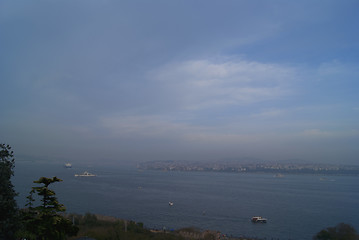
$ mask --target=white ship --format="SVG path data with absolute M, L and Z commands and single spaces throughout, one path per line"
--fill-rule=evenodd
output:
M 254 223 L 266 223 L 267 221 L 267 219 L 260 216 L 254 216 L 256 217 L 252 217 L 251 221 Z
M 283 174 L 279 173 L 278 173 L 273 176 L 276 178 L 282 178 L 285 176 Z
M 72 166 L 72 164 L 70 163 L 65 163 L 65 167 L 67 168 L 71 168 Z
M 93 177 L 97 175 L 90 173 L 86 171 L 84 173 L 80 174 L 76 174 L 73 176 L 78 177 Z

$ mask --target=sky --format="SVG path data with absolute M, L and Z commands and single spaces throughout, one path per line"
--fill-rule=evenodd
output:
M 12 145 L 17 159 L 45 159 L 49 161 L 80 162 L 132 162 L 156 160 L 217 161 L 248 158 L 266 161 L 279 161 L 291 159 L 302 161 L 329 163 L 359 164 L 359 1 L 343 0 L 312 1 L 260 0 L 138 0 L 119 1 L 105 0 L 21 0 L 17 1 L 1 0 L 0 5 L 0 142 Z

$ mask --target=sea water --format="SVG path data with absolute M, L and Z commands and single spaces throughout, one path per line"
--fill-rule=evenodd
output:
M 207 229 L 220 231 L 225 234 L 235 236 L 242 236 L 272 239 L 292 239 L 297 240 L 310 239 L 322 229 L 342 222 L 350 224 L 359 231 L 359 177 L 351 176 L 284 175 L 281 179 L 270 174 L 222 173 L 214 172 L 187 172 L 139 171 L 135 166 L 109 165 L 100 165 L 74 164 L 72 168 L 65 168 L 63 163 L 32 161 L 17 161 L 13 183 L 19 194 L 17 200 L 20 207 L 24 207 L 28 193 L 35 184 L 32 182 L 42 176 L 49 177 L 57 176 L 64 182 L 52 184 L 60 202 L 66 206 L 68 212 L 84 214 L 88 212 L 112 216 L 144 223 L 147 228 L 165 229 L 169 230 L 192 226 L 203 230 Z M 254 224 L 249 220 L 254 216 L 263 216 L 269 220 L 264 224 Z M 98 175 L 95 177 L 77 177 L 73 175 L 87 171 Z M 169 206 L 169 202 L 174 202 L 173 206 Z

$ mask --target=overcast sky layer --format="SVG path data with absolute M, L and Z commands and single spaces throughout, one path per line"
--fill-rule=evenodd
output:
M 359 2 L 347 0 L 328 1 L 186 0 L 136 0 L 122 1 L 100 0 L 56 0 L 20 1 L 2 0 L 0 4 L 0 142 L 12 145 L 19 159 L 38 158 L 73 162 L 169 160 L 214 160 L 252 158 L 270 160 L 300 159 L 304 161 L 359 164 Z

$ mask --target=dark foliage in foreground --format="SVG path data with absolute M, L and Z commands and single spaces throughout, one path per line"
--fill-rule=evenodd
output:
M 33 187 L 28 198 L 27 209 L 23 210 L 21 215 L 22 219 L 22 225 L 17 234 L 20 238 L 24 238 L 32 240 L 60 240 L 65 239 L 69 236 L 74 236 L 77 234 L 78 228 L 72 224 L 72 222 L 60 214 L 66 211 L 64 205 L 58 202 L 55 192 L 48 188 L 50 184 L 62 181 L 62 180 L 56 177 L 51 178 L 41 177 L 40 179 L 34 182 L 34 183 L 43 185 L 39 186 Z M 33 194 L 37 194 L 40 198 L 40 205 L 35 206 L 36 202 L 34 198 Z
M 76 214 L 71 214 L 66 217 L 71 219 L 79 229 L 78 236 L 70 238 L 70 240 L 83 239 L 87 237 L 98 240 L 123 240 L 121 239 L 130 240 L 240 240 L 244 239 L 249 240 L 253 240 L 250 238 L 234 238 L 223 235 L 216 231 L 208 231 L 210 230 L 203 231 L 194 227 L 190 227 L 179 229 L 174 231 L 150 230 L 143 227 L 143 223 L 137 223 L 133 221 L 129 221 L 87 213 L 84 216 Z
M 0 144 L 0 239 L 4 239 L 9 240 L 14 239 L 14 235 L 18 225 L 18 209 L 15 197 L 17 194 L 11 181 L 11 177 L 15 174 L 14 173 L 15 160 L 10 145 Z
M 115 240 L 119 239 L 136 240 L 184 240 L 184 238 L 177 234 L 173 233 L 157 232 L 153 232 L 149 230 L 144 228 L 142 223 L 137 223 L 133 221 L 128 221 L 116 219 L 104 220 L 100 219 L 94 214 L 87 213 L 84 216 L 75 214 L 71 214 L 67 217 L 73 220 L 75 224 L 79 229 L 77 236 L 69 239 L 76 239 L 80 237 L 89 237 L 94 238 L 97 240 Z
M 337 226 L 333 227 L 329 227 L 325 229 L 322 230 L 313 237 L 313 240 L 359 240 L 359 236 L 355 229 L 350 225 L 344 223 L 339 223 Z

